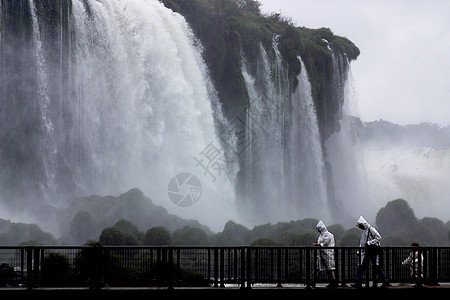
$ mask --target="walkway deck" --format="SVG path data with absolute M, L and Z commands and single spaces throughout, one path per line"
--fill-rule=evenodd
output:
M 299 296 L 319 296 L 323 295 L 336 296 L 350 296 L 358 294 L 364 294 L 394 296 L 443 296 L 448 297 L 450 294 L 450 284 L 442 284 L 437 286 L 425 286 L 421 288 L 417 288 L 410 285 L 402 285 L 383 288 L 365 288 L 357 289 L 350 287 L 346 287 L 328 288 L 324 286 L 309 289 L 302 285 L 294 286 L 279 287 L 267 285 L 255 286 L 250 289 L 242 289 L 236 286 L 220 287 L 176 287 L 170 290 L 165 287 L 105 287 L 98 290 L 91 290 L 87 288 L 34 288 L 30 290 L 23 288 L 0 288 L 0 296 L 21 297 L 44 297 L 47 299 L 69 296 L 88 298 L 109 297 L 137 297 L 179 296 L 212 297 L 216 296 L 227 297 L 253 297 L 270 296 L 274 297 Z

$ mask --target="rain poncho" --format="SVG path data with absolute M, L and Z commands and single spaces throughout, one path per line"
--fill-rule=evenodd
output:
M 356 226 L 362 229 L 362 231 L 360 241 L 360 247 L 367 247 L 380 246 L 380 242 L 381 236 L 377 230 L 373 227 L 361 216 L 360 217 L 357 222 Z M 360 253 L 361 253 L 361 262 L 362 262 L 364 258 L 365 251 L 363 248 Z M 378 265 L 378 258 L 377 256 L 377 262 L 376 262 Z
M 335 268 L 334 249 L 320 249 L 318 262 L 318 266 L 320 270 L 334 270 Z M 328 231 L 325 225 L 322 221 L 319 221 L 316 227 L 320 233 L 317 243 L 322 247 L 334 247 L 335 245 L 334 235 Z
M 358 268 L 356 276 L 356 286 L 360 285 L 363 279 L 363 275 L 368 268 L 370 261 L 374 266 L 374 270 L 377 277 L 382 280 L 384 286 L 390 285 L 388 279 L 385 275 L 380 265 L 380 253 L 379 249 L 381 236 L 377 230 L 373 227 L 361 216 L 358 220 L 356 226 L 362 230 L 360 241 L 360 247 L 362 247 L 360 253 L 361 264 Z
M 377 230 L 373 227 L 361 216 L 357 221 L 357 225 L 359 228 L 361 224 L 363 226 L 360 241 L 360 247 L 371 246 L 379 246 L 380 242 L 381 236 Z

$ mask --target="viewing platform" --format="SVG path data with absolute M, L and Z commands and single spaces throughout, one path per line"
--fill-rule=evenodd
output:
M 60 297 L 67 294 L 83 297 L 115 295 L 200 295 L 210 296 L 221 295 L 237 296 L 266 295 L 306 295 L 315 294 L 349 295 L 360 293 L 399 295 L 447 295 L 450 291 L 450 247 L 381 247 L 380 261 L 382 267 L 392 286 L 383 287 L 378 283 L 371 266 L 364 276 L 363 288 L 352 288 L 360 261 L 359 253 L 362 249 L 358 247 L 335 247 L 331 248 L 317 247 L 243 246 L 230 247 L 208 246 L 106 246 L 99 247 L 79 246 L 48 246 L 0 247 L 0 294 L 6 296 L 31 296 Z M 325 272 L 320 272 L 313 285 L 312 275 L 317 263 L 320 251 L 326 249 L 334 250 L 336 287 L 331 288 L 327 287 L 328 279 Z M 419 251 L 422 258 L 417 269 L 403 263 L 412 250 Z M 414 287 L 416 277 L 420 279 L 418 287 Z

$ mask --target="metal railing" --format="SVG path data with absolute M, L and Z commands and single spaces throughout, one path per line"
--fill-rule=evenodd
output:
M 312 281 L 312 275 L 317 265 L 318 255 L 321 250 L 330 249 L 334 250 L 335 276 L 338 283 L 344 286 L 354 282 L 357 270 L 361 263 L 359 253 L 362 248 L 350 247 L 320 248 L 316 247 L 264 247 L 242 246 L 235 247 L 195 246 L 171 246 L 149 247 L 127 246 L 114 247 L 110 246 L 98 247 L 29 246 L 27 247 L 0 247 L 0 285 L 26 288 L 31 289 L 35 287 L 80 287 L 99 288 L 103 286 L 115 286 L 144 287 L 157 286 L 171 288 L 177 286 L 225 286 L 230 284 L 244 288 L 249 288 L 258 283 L 280 286 L 288 284 L 303 284 L 308 287 Z M 417 278 L 424 284 L 434 285 L 444 282 L 450 282 L 450 247 L 380 247 L 380 264 L 391 283 L 413 283 Z M 402 264 L 413 250 L 417 250 L 419 254 L 416 265 Z M 371 266 L 365 274 L 365 282 L 377 281 Z M 320 272 L 316 282 L 327 282 L 328 278 L 325 272 Z

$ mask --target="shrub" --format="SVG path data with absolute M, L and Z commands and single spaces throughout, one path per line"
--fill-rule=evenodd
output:
M 172 238 L 170 233 L 165 227 L 159 226 L 158 227 L 154 227 L 147 230 L 145 234 L 143 243 L 146 245 L 171 245 L 172 243 Z

